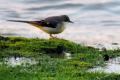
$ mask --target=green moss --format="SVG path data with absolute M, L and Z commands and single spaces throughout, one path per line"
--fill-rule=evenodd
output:
M 103 55 L 106 54 L 110 56 L 111 57 L 115 57 L 120 55 L 120 49 L 114 50 L 99 51 L 98 49 L 92 47 L 86 46 L 82 46 L 73 42 L 67 40 L 61 39 L 49 39 L 51 40 L 43 39 L 32 39 L 17 37 L 9 37 L 3 38 L 5 37 L 0 37 L 0 59 L 2 59 L 4 57 L 16 56 L 31 57 L 35 58 L 39 63 L 34 65 L 30 65 L 25 67 L 23 66 L 10 67 L 5 64 L 0 65 L 0 80 L 119 80 L 120 76 L 120 75 L 116 74 L 95 73 L 90 73 L 85 71 L 94 66 L 103 65 L 104 63 L 104 59 Z M 53 57 L 50 55 L 58 55 L 62 54 L 63 51 L 68 52 L 72 54 L 72 59 L 68 60 L 63 58 Z
M 63 51 L 68 51 L 72 53 L 76 53 L 80 51 L 76 48 L 81 45 L 78 45 L 72 42 L 66 40 L 60 39 L 52 39 L 48 40 L 44 39 L 33 39 L 19 38 L 11 37 L 6 41 L 0 41 L 1 44 L 0 45 L 1 54 L 5 54 L 3 55 L 1 55 L 0 54 L 0 58 L 1 56 L 3 57 L 5 55 L 5 56 L 9 56 L 9 55 L 13 54 L 13 55 L 17 53 L 19 54 L 19 53 L 23 56 L 25 56 L 25 52 L 27 56 L 27 54 L 30 56 L 32 56 L 35 54 L 30 54 L 32 55 L 28 54 L 29 53 L 43 53 L 47 54 L 52 53 L 54 54 L 55 52 L 55 54 L 60 53 Z

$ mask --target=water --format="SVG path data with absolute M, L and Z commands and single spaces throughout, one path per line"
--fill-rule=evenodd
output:
M 116 48 L 120 47 L 120 36 L 119 38 L 120 30 L 120 5 L 120 0 L 1 0 L 0 3 L 0 15 L 1 13 L 0 20 L 0 34 L 4 36 L 13 36 L 32 37 L 37 38 L 35 37 L 44 38 L 48 38 L 48 35 L 40 30 L 28 24 L 22 23 L 17 23 L 5 21 L 9 19 L 29 20 L 40 20 L 44 18 L 49 16 L 66 14 L 69 15 L 72 21 L 76 23 L 72 24 L 67 24 L 66 27 L 67 27 L 65 31 L 57 36 L 60 38 L 63 38 L 80 43 L 84 43 L 84 44 L 93 46 L 97 47 L 101 47 L 101 45 L 110 49 Z M 116 43 L 119 45 L 112 45 L 112 43 Z
M 18 57 L 9 57 L 7 58 L 3 58 L 3 61 L 0 61 L 0 65 L 4 64 L 3 63 L 7 65 L 8 66 L 14 67 L 19 66 L 27 66 L 37 64 L 40 62 L 34 58 Z M 65 53 L 58 56 L 65 59 L 71 59 L 72 57 L 71 53 L 65 52 L 63 52 Z M 56 56 L 57 58 L 57 55 Z
M 8 58 L 4 58 L 4 63 L 8 65 L 9 66 L 15 67 L 16 66 L 22 66 L 33 65 L 38 63 L 38 61 L 37 61 L 33 58 L 19 57 L 14 58 L 16 57 L 10 57 Z
M 107 63 L 106 61 L 106 66 L 102 67 L 99 66 L 91 69 L 87 71 L 92 72 L 99 72 L 112 73 L 116 73 L 120 74 L 120 57 L 116 57 L 118 58 L 110 59 Z

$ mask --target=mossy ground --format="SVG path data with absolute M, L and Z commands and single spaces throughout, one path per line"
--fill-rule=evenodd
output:
M 111 50 L 99 51 L 100 50 L 92 47 L 84 46 L 82 46 L 73 42 L 67 41 L 69 40 L 59 39 L 49 39 L 51 40 L 44 39 L 32 39 L 17 37 L 9 37 L 3 38 L 5 37 L 0 37 L 0 58 L 1 60 L 6 57 L 10 57 L 13 56 L 18 57 L 16 56 L 22 57 L 26 57 L 30 58 L 31 57 L 36 59 L 39 63 L 34 65 L 30 65 L 26 66 L 27 67 L 21 65 L 21 66 L 12 67 L 8 66 L 5 64 L 0 65 L 0 80 L 120 80 L 120 75 L 118 74 L 112 74 L 98 73 L 100 72 L 93 73 L 87 72 L 88 69 L 94 67 L 92 66 L 104 65 L 104 55 L 107 55 L 111 57 L 115 57 L 120 55 L 120 51 L 119 49 L 115 50 Z M 66 59 L 62 57 L 58 57 L 62 54 L 63 50 L 64 52 L 68 52 L 72 54 L 72 59 Z

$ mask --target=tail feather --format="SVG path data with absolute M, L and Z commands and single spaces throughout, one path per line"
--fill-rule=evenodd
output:
M 43 21 L 29 21 L 17 20 L 6 20 L 8 21 L 15 22 L 19 22 L 26 23 L 36 26 L 50 26 L 46 24 L 47 23 L 42 20 Z
M 16 20 L 8 20 L 6 21 L 17 22 L 21 22 L 26 23 L 30 23 L 32 21 L 28 21 Z

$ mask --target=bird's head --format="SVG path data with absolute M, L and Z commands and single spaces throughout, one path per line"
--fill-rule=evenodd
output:
M 67 15 L 63 15 L 61 16 L 64 22 L 68 22 L 73 23 Z

